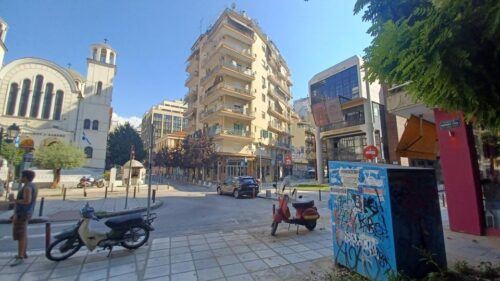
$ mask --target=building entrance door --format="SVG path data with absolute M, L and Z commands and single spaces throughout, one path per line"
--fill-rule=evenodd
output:
M 246 175 L 247 171 L 247 167 L 242 166 L 240 161 L 228 161 L 226 166 L 227 176 L 230 177 L 241 176 Z

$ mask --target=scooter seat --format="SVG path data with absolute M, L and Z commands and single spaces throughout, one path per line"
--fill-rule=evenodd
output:
M 301 201 L 293 202 L 292 205 L 295 208 L 309 208 L 314 206 L 314 200 L 299 200 Z
M 132 226 L 139 225 L 143 223 L 143 218 L 141 214 L 131 214 L 129 215 L 125 215 L 110 219 L 105 222 L 105 225 L 113 229 L 126 228 Z

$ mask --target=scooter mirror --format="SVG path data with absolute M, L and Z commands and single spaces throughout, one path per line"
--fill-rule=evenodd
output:
M 272 188 L 277 188 L 277 185 L 275 184 L 271 185 L 274 187 Z

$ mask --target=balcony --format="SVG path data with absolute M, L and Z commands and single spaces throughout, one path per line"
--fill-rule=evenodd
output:
M 251 82 L 255 79 L 255 75 L 252 71 L 250 67 L 247 67 L 233 63 L 221 61 L 216 67 L 209 72 L 202 78 L 201 83 L 204 84 L 212 78 L 215 74 L 222 75 L 227 75 L 237 79 L 242 80 L 247 82 Z
M 251 93 L 250 89 L 246 89 L 235 86 L 224 82 L 221 82 L 215 85 L 214 85 L 207 89 L 204 97 L 200 100 L 204 104 L 210 104 L 215 100 L 222 96 L 231 96 L 243 100 L 250 101 L 256 98 Z
M 277 75 L 273 74 L 269 74 L 268 76 L 268 80 L 276 86 L 277 86 L 278 90 L 284 94 L 282 95 L 288 96 L 286 97 L 291 97 L 288 87 L 282 84 L 278 78 Z
M 247 109 L 234 107 L 234 105 L 219 104 L 212 108 L 204 110 L 201 114 L 200 120 L 203 121 L 214 118 L 217 118 L 223 116 L 229 117 L 242 120 L 249 121 L 255 119 L 254 113 Z
M 365 122 L 364 118 L 360 118 L 358 119 L 348 120 L 334 123 L 324 126 L 320 127 L 320 131 L 321 133 L 325 133 L 329 135 L 332 134 L 340 134 L 348 132 L 358 131 L 362 131 L 361 125 L 365 124 Z
M 197 111 L 197 107 L 194 105 L 189 105 L 187 110 L 185 111 L 184 116 L 185 118 L 189 118 Z
M 239 60 L 250 64 L 255 61 L 256 55 L 250 50 L 251 46 L 247 45 L 247 49 L 242 46 L 236 46 L 230 43 L 222 38 L 215 43 L 216 47 L 211 51 L 203 63 L 208 66 L 208 62 L 213 58 L 215 54 L 220 53 Z
M 197 80 L 198 76 L 198 71 L 194 71 L 193 73 L 189 75 L 187 79 L 185 81 L 185 86 L 189 88 L 192 86 L 193 82 L 195 82 Z
M 387 97 L 387 109 L 390 113 L 407 118 L 407 119 L 412 116 L 418 116 L 422 115 L 423 119 L 428 120 L 426 121 L 434 122 L 434 117 L 433 110 L 428 108 L 423 104 L 414 100 L 407 92 L 404 88 L 404 83 L 403 85 L 397 86 L 389 90 L 389 93 Z
M 185 95 L 184 102 L 188 104 L 192 104 L 196 103 L 197 100 L 197 98 L 198 100 L 196 91 L 190 91 L 186 96 Z
M 275 120 L 271 120 L 270 122 L 269 120 L 268 128 L 269 130 L 274 132 L 277 133 L 283 133 L 281 132 L 285 131 L 285 127 L 282 123 L 278 122 Z
M 247 44 L 252 45 L 255 41 L 254 35 L 253 32 L 247 31 L 242 30 L 235 26 L 230 23 L 222 23 L 220 27 L 220 33 L 224 34 L 234 38 L 235 39 Z
M 286 142 L 281 140 L 275 139 L 273 139 L 269 141 L 269 146 L 272 146 L 281 149 L 290 150 L 291 148 L 291 146 L 289 142 Z
M 286 122 L 290 122 L 290 119 L 285 115 L 284 115 L 283 111 L 278 109 L 271 106 L 268 109 L 269 114 L 270 114 L 275 117 Z
M 287 99 L 286 94 L 278 88 L 276 89 L 269 89 L 268 91 L 268 95 L 272 98 L 277 99 L 275 100 L 280 100 L 289 107 L 291 107 L 288 102 Z
M 208 135 L 213 137 L 216 140 L 222 140 L 226 139 L 231 141 L 235 141 L 252 142 L 254 138 L 252 132 L 244 130 L 226 129 L 224 129 L 220 126 L 213 126 L 209 128 L 208 129 Z

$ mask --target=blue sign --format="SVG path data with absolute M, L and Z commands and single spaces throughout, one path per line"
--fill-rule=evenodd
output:
M 17 136 L 14 141 L 14 144 L 16 148 L 19 148 L 20 142 L 20 138 L 21 137 Z

